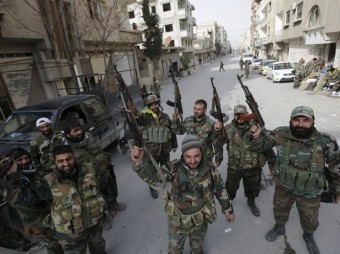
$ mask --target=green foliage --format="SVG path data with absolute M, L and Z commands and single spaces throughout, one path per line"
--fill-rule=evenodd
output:
M 221 45 L 219 42 L 215 42 L 216 51 L 216 55 L 221 55 L 222 46 Z
M 145 21 L 147 27 L 144 31 L 145 40 L 144 41 L 143 46 L 145 47 L 144 54 L 147 57 L 151 59 L 156 59 L 160 57 L 162 53 L 162 38 L 163 33 L 158 24 L 159 22 L 158 16 L 150 13 L 149 1 L 147 0 L 143 0 L 143 8 L 142 6 L 143 17 Z
M 188 70 L 189 68 L 190 60 L 189 56 L 185 54 L 180 60 L 182 64 L 184 70 Z

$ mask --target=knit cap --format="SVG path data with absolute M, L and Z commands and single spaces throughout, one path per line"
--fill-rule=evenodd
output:
M 202 149 L 202 142 L 197 138 L 199 137 L 189 134 L 183 139 L 182 144 L 182 153 L 184 153 L 189 150 L 194 148 L 198 148 Z

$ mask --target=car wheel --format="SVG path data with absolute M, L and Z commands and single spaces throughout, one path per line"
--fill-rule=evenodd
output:
M 269 79 L 269 77 L 270 76 L 266 75 L 266 78 Z
M 274 76 L 272 79 L 272 83 L 276 83 L 274 79 Z

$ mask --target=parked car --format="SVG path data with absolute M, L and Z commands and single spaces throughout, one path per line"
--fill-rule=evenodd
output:
M 260 64 L 262 63 L 263 59 L 257 58 L 255 59 L 253 59 L 252 63 L 253 69 L 257 69 Z
M 245 64 L 246 61 L 250 61 L 250 65 L 252 62 L 253 58 L 253 54 L 250 52 L 246 52 L 248 53 L 242 53 L 242 59 Z
M 270 64 L 276 62 L 276 60 L 265 60 L 258 66 L 258 70 L 259 74 L 266 76 L 267 69 Z
M 266 77 L 272 79 L 273 84 L 274 83 L 276 82 L 287 81 L 294 81 L 295 76 L 294 73 L 294 66 L 289 62 L 275 62 L 271 64 L 270 64 L 267 71 Z
M 50 119 L 54 130 L 62 130 L 65 122 L 69 120 L 76 120 L 81 124 L 85 131 L 89 132 L 93 135 L 97 142 L 103 149 L 115 141 L 120 137 L 120 132 L 123 128 L 125 119 L 122 113 L 122 103 L 121 99 L 117 99 L 117 95 L 107 98 L 110 104 L 105 106 L 104 100 L 95 95 L 83 94 L 78 95 L 71 95 L 47 100 L 43 102 L 23 107 L 14 111 L 2 126 L 0 130 L 0 155 L 7 153 L 10 149 L 19 146 L 29 150 L 30 141 L 40 134 L 35 124 L 37 118 L 46 117 Z M 139 109 L 144 108 L 142 98 L 135 98 L 134 103 L 137 104 Z

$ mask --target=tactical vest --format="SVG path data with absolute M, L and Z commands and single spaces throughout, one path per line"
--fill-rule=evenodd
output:
M 251 151 L 251 147 L 250 140 L 251 139 L 250 126 L 243 130 L 238 130 L 232 122 L 230 125 L 226 127 L 226 135 L 228 146 L 228 167 L 235 169 L 249 169 L 261 166 L 262 161 L 259 161 L 259 155 L 257 152 Z M 243 131 L 243 137 L 239 134 Z
M 168 143 L 171 138 L 171 133 L 170 129 L 166 126 L 158 125 L 152 125 L 144 127 L 142 132 L 143 134 L 143 138 L 145 142 L 162 144 L 163 143 Z
M 303 151 L 300 151 L 301 143 L 298 148 L 292 147 L 292 142 L 297 143 L 297 142 L 291 139 L 279 136 L 276 140 L 278 151 L 278 155 L 276 163 L 274 167 L 274 175 L 276 180 L 278 180 L 280 184 L 291 190 L 293 190 L 295 194 L 300 195 L 316 196 L 320 193 L 325 183 L 324 171 L 325 161 L 322 145 L 318 142 L 317 138 L 307 143 L 303 144 L 303 148 L 309 148 Z
M 79 174 L 78 185 L 78 189 L 74 182 L 64 178 L 61 178 L 55 171 L 44 177 L 47 181 L 50 187 L 53 198 L 53 202 L 51 208 L 51 218 L 53 222 L 54 230 L 60 233 L 70 235 L 80 233 L 84 231 L 87 228 L 94 226 L 100 222 L 105 206 L 105 201 L 100 193 L 91 164 L 84 164 Z

